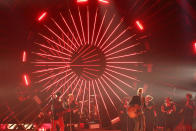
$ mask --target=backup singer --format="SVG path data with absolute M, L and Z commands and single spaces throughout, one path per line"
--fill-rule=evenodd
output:
M 174 114 L 176 111 L 176 107 L 175 105 L 169 97 L 168 96 L 165 100 L 164 104 L 161 106 L 161 110 L 164 114 L 165 120 L 165 127 L 166 131 L 173 131 L 174 129 Z
M 155 126 L 155 118 L 157 114 L 156 113 L 154 105 L 152 101 L 153 99 L 153 97 L 149 95 L 148 94 L 145 98 L 145 107 L 144 112 L 145 116 L 146 130 L 147 131 L 153 131 Z
M 61 94 L 59 91 L 54 97 L 53 99 L 52 97 L 52 105 L 51 107 L 53 119 L 52 117 L 52 131 L 55 131 L 56 129 L 56 128 L 57 123 L 60 128 L 60 131 L 64 131 L 64 127 L 63 112 L 64 110 L 62 102 L 60 98 Z

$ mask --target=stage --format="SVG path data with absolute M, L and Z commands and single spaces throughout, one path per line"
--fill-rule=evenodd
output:
M 0 13 L 1 17 L 0 24 L 0 130 L 22 130 L 20 129 L 45 131 L 51 128 L 68 127 L 72 124 L 76 131 L 86 131 L 90 130 L 97 131 L 111 130 L 116 131 L 123 130 L 121 131 L 145 128 L 145 123 L 148 129 L 152 131 L 156 127 L 158 131 L 164 127 L 170 129 L 175 128 L 175 131 L 183 131 L 186 124 L 186 129 L 196 128 L 196 49 L 196 0 L 0 0 Z

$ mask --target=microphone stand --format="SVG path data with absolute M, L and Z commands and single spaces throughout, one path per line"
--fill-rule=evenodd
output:
M 70 131 L 72 131 L 72 124 L 71 113 L 71 109 L 70 104 L 72 103 L 69 103 L 70 116 Z
M 53 131 L 55 127 L 56 128 L 55 126 L 54 128 L 54 100 L 53 96 L 51 97 L 52 103 L 52 108 L 51 106 L 52 111 L 51 109 L 52 113 L 51 111 L 52 115 L 52 123 Z

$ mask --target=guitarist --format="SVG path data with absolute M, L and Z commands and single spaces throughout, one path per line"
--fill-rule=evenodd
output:
M 73 94 L 69 94 L 68 97 L 67 102 L 66 100 L 65 106 L 67 110 L 65 117 L 66 117 L 66 123 L 71 125 L 70 126 L 71 129 L 72 127 L 71 126 L 73 123 L 74 122 L 78 122 L 79 120 L 78 115 L 77 114 L 79 109 L 78 104 L 74 99 L 74 95 Z
M 56 129 L 56 128 L 57 123 L 60 128 L 60 131 L 64 131 L 64 125 L 63 112 L 64 110 L 62 102 L 60 98 L 61 94 L 60 92 L 57 92 L 55 96 L 52 97 L 52 104 L 51 108 L 53 117 L 52 122 L 52 131 L 55 131 Z
M 142 97 L 143 92 L 143 88 L 139 88 L 137 91 L 137 95 L 132 97 L 131 101 L 129 102 L 128 113 L 129 117 L 133 119 L 134 123 L 134 131 L 145 131 L 145 117 L 143 111 L 144 106 L 145 108 L 145 100 L 143 96 Z

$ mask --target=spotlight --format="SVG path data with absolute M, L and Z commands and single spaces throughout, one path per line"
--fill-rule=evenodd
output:
M 26 86 L 29 86 L 29 79 L 27 74 L 24 74 L 23 77 L 24 81 Z
M 77 3 L 84 3 L 88 2 L 88 0 L 77 0 Z
M 109 4 L 109 1 L 107 0 L 98 0 L 99 2 L 105 4 Z
M 38 18 L 38 21 L 41 21 L 46 17 L 47 13 L 47 12 L 43 12 Z
M 140 21 L 138 21 L 137 19 L 136 24 L 139 30 L 144 30 L 144 28 Z
M 193 50 L 196 55 L 196 42 L 193 42 Z
M 23 53 L 22 62 L 26 62 L 26 57 L 27 59 L 26 52 L 27 51 L 23 51 Z

